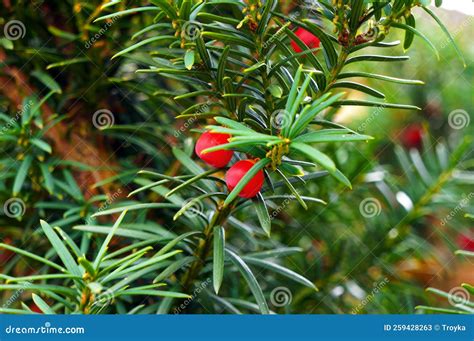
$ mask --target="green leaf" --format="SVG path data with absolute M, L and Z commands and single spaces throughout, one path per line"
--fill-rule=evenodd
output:
M 27 155 L 24 159 L 19 168 L 14 181 L 13 188 L 12 192 L 13 196 L 17 196 L 21 189 L 27 176 L 29 170 L 32 162 L 33 160 L 33 156 L 31 155 Z
M 108 248 L 108 244 L 109 244 L 116 231 L 120 225 L 124 218 L 128 210 L 124 210 L 121 214 L 117 220 L 114 224 L 106 238 L 102 244 L 96 257 L 93 264 L 94 267 L 97 271 L 99 268 L 99 266 Z
M 79 36 L 66 31 L 65 31 L 53 26 L 48 26 L 48 31 L 54 36 L 62 38 L 67 40 L 72 41 L 73 41 L 80 37 Z
M 229 44 L 246 47 L 252 50 L 255 49 L 255 43 L 252 41 L 248 39 L 241 36 L 234 35 L 223 33 L 219 33 L 206 31 L 201 33 L 201 35 L 204 39 L 206 37 L 215 40 L 221 41 L 227 44 Z
M 261 288 L 251 270 L 245 262 L 236 254 L 228 249 L 224 249 L 229 256 L 232 262 L 238 269 L 248 284 L 251 291 L 257 302 L 259 309 L 262 314 L 269 314 L 270 312 L 266 301 Z
M 100 21 L 106 20 L 106 19 L 119 17 L 140 12 L 149 11 L 159 11 L 160 9 L 154 6 L 147 6 L 143 7 L 133 8 L 121 11 L 115 12 L 114 13 L 99 17 L 93 21 L 94 23 Z M 157 0 L 153 0 L 150 2 L 158 2 Z
M 270 237 L 271 229 L 271 221 L 265 201 L 263 197 L 260 193 L 258 193 L 256 199 L 255 197 L 252 201 L 256 211 L 259 222 L 262 228 L 267 235 L 269 237 Z
M 435 312 L 446 314 L 469 314 L 468 312 L 464 312 L 460 310 L 450 309 L 434 307 L 432 307 L 420 305 L 421 306 L 416 306 L 415 309 L 420 310 Z
M 72 65 L 75 64 L 88 62 L 90 61 L 88 58 L 84 57 L 80 57 L 78 58 L 74 58 L 63 61 L 50 64 L 46 67 L 47 70 L 59 67 Z
M 194 50 L 190 49 L 188 49 L 185 54 L 184 58 L 184 62 L 186 69 L 191 70 L 193 67 L 195 59 L 195 54 Z
M 301 143 L 295 142 L 290 143 L 290 147 L 300 152 L 308 157 L 313 161 L 320 165 L 324 168 L 330 172 L 334 172 L 336 168 L 334 163 L 327 155 L 312 147 L 308 145 Z
M 140 210 L 152 208 L 176 208 L 181 206 L 176 204 L 162 203 L 149 203 L 147 204 L 141 204 L 129 205 L 110 209 L 106 210 L 100 211 L 92 215 L 91 217 L 103 216 L 104 215 L 109 215 L 126 211 Z
M 185 153 L 181 150 L 177 148 L 173 148 L 172 150 L 173 154 L 180 163 L 194 175 L 198 175 L 204 173 L 204 169 L 201 167 L 196 163 Z
M 54 180 L 50 170 L 48 168 L 48 164 L 42 163 L 39 164 L 42 175 L 44 179 L 44 185 L 50 194 L 52 194 L 54 191 Z
M 314 131 L 303 135 L 301 135 L 293 139 L 293 142 L 312 143 L 343 142 L 366 141 L 374 138 L 366 135 L 354 134 L 347 130 L 343 129 L 327 129 L 325 130 Z
M 277 171 L 279 174 L 283 179 L 283 180 L 290 191 L 301 205 L 306 211 L 308 208 L 306 204 L 300 195 L 287 178 L 278 168 Z
M 196 235 L 202 233 L 199 231 L 192 231 L 180 235 L 169 242 L 155 254 L 158 256 L 160 256 L 164 254 L 170 250 L 176 245 L 183 240 L 191 236 Z
M 224 79 L 226 75 L 225 73 L 228 53 L 229 54 L 230 47 L 229 45 L 224 48 L 224 49 L 219 59 L 217 70 L 216 81 L 217 87 L 222 93 L 224 90 Z
M 153 283 L 157 283 L 162 281 L 166 279 L 176 272 L 177 271 L 182 268 L 189 264 L 195 260 L 195 257 L 191 256 L 189 256 L 181 259 L 171 264 L 156 277 L 153 281 Z
M 149 233 L 132 229 L 119 228 L 115 231 L 115 235 L 130 238 L 144 240 L 148 240 L 151 238 L 155 238 L 158 236 L 151 233 Z M 73 227 L 74 230 L 84 231 L 89 232 L 103 234 L 109 234 L 112 228 L 107 226 L 87 225 L 78 225 Z
M 274 263 L 264 260 L 257 258 L 249 257 L 247 256 L 242 258 L 248 263 L 259 266 L 272 271 L 280 274 L 288 278 L 304 285 L 317 291 L 318 291 L 317 287 L 310 281 L 304 277 L 291 270 Z
M 59 85 L 52 77 L 45 73 L 37 70 L 34 71 L 30 74 L 35 77 L 51 90 L 56 93 L 60 94 L 63 92 L 62 91 Z
M 334 102 L 333 106 L 363 106 L 376 107 L 389 108 L 409 110 L 421 110 L 421 108 L 416 106 L 410 105 L 393 103 L 379 102 L 363 100 L 344 100 L 340 101 Z
M 447 28 L 445 26 L 435 13 L 428 8 L 424 6 L 422 8 L 436 21 L 442 30 L 447 36 L 449 40 L 452 44 L 455 49 L 455 50 L 463 64 L 464 67 L 468 66 L 467 65 L 463 55 L 461 51 L 455 42 L 454 39 Z M 441 4 L 441 1 L 436 1 L 436 3 L 440 2 Z M 439 8 L 438 4 L 437 5 Z
M 345 63 L 346 65 L 351 63 L 364 61 L 377 62 L 392 62 L 405 61 L 410 59 L 410 57 L 408 56 L 394 56 L 372 55 L 357 55 L 359 56 L 352 57 L 347 59 Z
M 345 73 L 338 74 L 337 79 L 349 78 L 354 77 L 364 77 L 377 79 L 396 83 L 412 85 L 423 85 L 424 83 L 423 81 L 417 80 L 404 79 L 377 74 L 362 72 L 345 72 Z
M 177 13 L 177 9 L 172 6 L 168 1 L 164 0 L 151 0 L 151 4 L 152 3 L 159 7 L 170 19 L 177 19 L 178 17 Z
M 366 85 L 354 82 L 346 81 L 341 81 L 334 83 L 328 88 L 348 88 L 360 91 L 362 92 L 378 98 L 385 98 L 385 95 L 381 92 L 370 87 Z
M 213 251 L 213 285 L 215 293 L 218 294 L 220 288 L 223 280 L 225 255 L 224 251 L 225 247 L 225 229 L 221 226 L 215 226 L 213 236 L 214 234 Z
M 272 161 L 268 158 L 264 158 L 255 163 L 249 171 L 243 176 L 235 187 L 225 200 L 224 203 L 224 207 L 227 207 L 238 195 L 252 178 L 262 169 L 268 164 Z
M 414 37 L 414 35 L 413 31 L 409 30 L 406 30 L 405 32 L 404 49 L 407 50 L 411 45 L 413 41 Z M 411 13 L 410 15 L 405 17 L 405 21 L 407 25 L 413 28 L 415 28 L 415 24 L 416 24 L 414 16 Z
M 334 163 L 329 157 L 318 150 L 308 145 L 301 143 L 295 142 L 290 143 L 290 148 L 294 149 L 305 155 L 309 158 L 315 162 L 319 164 L 324 168 L 334 177 L 339 181 L 351 189 L 350 181 L 336 168 Z
M 432 49 L 436 56 L 439 61 L 440 58 L 439 53 L 434 45 L 424 34 L 417 30 L 415 28 L 405 24 L 399 23 L 392 23 L 392 26 L 398 28 L 403 29 L 407 31 L 409 31 L 413 33 L 419 37 Z
M 52 149 L 50 145 L 42 140 L 35 138 L 31 138 L 33 139 L 30 139 L 31 144 L 32 144 L 46 152 L 50 154 L 52 153 Z
M 62 272 L 66 272 L 66 269 L 59 265 L 47 259 L 29 252 L 25 250 L 6 244 L 2 243 L 0 243 L 0 248 L 3 248 L 14 252 L 23 256 L 28 257 L 32 259 L 42 263 L 58 270 Z
M 77 276 L 81 277 L 82 273 L 78 265 L 63 243 L 50 225 L 44 220 L 40 220 L 41 228 L 42 226 L 43 231 L 65 266 L 71 274 Z
M 32 296 L 32 298 L 37 307 L 45 314 L 56 314 L 50 307 L 42 298 L 37 295 L 33 293 Z
M 271 85 L 268 89 L 272 95 L 273 96 L 276 98 L 282 98 L 283 93 L 283 89 L 279 86 L 274 84 L 275 85 Z
M 116 297 L 121 296 L 133 295 L 154 296 L 166 297 L 179 298 L 193 298 L 190 295 L 181 293 L 168 291 L 154 290 L 147 290 L 127 289 L 129 290 L 125 290 L 117 292 L 114 296 Z
M 113 56 L 112 55 L 112 59 L 116 58 L 130 52 L 142 46 L 153 42 L 160 41 L 174 41 L 176 38 L 172 36 L 154 36 L 156 37 L 151 37 L 134 44 L 123 50 L 117 53 Z
M 355 0 L 351 0 L 350 20 L 349 20 L 351 31 L 356 32 L 360 24 L 361 17 L 364 12 L 366 4 L 366 2 L 365 1 Z
M 325 57 L 328 68 L 336 67 L 338 59 L 338 56 L 333 44 L 332 39 L 320 28 L 316 25 L 309 19 L 303 19 L 302 21 L 307 25 L 307 29 L 312 33 L 319 38 L 324 48 L 323 52 Z

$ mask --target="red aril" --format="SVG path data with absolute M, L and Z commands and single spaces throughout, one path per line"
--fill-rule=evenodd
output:
M 460 233 L 457 238 L 457 242 L 459 247 L 463 250 L 468 250 L 466 251 L 474 252 L 474 234 L 472 235 L 461 233 Z
M 309 48 L 318 48 L 320 45 L 320 39 L 310 32 L 300 27 L 294 32 L 297 37 Z M 296 41 L 292 40 L 291 45 L 293 49 L 296 53 L 298 53 L 302 52 L 302 50 L 298 44 L 297 45 Z
M 225 180 L 230 192 L 236 187 L 239 182 L 252 167 L 256 162 L 252 160 L 242 160 L 237 162 L 231 167 L 230 167 L 225 176 Z M 251 198 L 257 195 L 263 185 L 264 181 L 264 175 L 262 170 L 259 170 L 255 176 L 247 183 L 239 194 L 240 197 L 247 198 Z
M 225 167 L 229 162 L 233 155 L 233 151 L 229 150 L 220 150 L 207 153 L 202 153 L 203 150 L 220 145 L 228 143 L 228 139 L 232 137 L 229 134 L 215 133 L 209 131 L 205 131 L 199 138 L 196 143 L 195 148 L 196 153 L 202 160 L 208 164 L 217 168 Z
M 414 148 L 418 149 L 421 147 L 422 141 L 423 129 L 420 125 L 416 124 L 411 124 L 403 131 L 400 138 L 401 142 L 405 147 L 405 148 L 410 149 Z

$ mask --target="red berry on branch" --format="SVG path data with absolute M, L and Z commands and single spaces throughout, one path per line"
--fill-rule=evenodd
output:
M 401 142 L 405 148 L 410 149 L 414 148 L 418 149 L 421 147 L 422 141 L 423 130 L 421 126 L 417 124 L 412 124 L 406 128 L 402 133 L 400 139 Z
M 203 150 L 213 147 L 228 143 L 228 139 L 232 137 L 229 134 L 215 133 L 209 131 L 205 131 L 199 138 L 196 143 L 195 148 L 196 153 L 202 160 L 208 164 L 217 168 L 225 167 L 229 162 L 233 155 L 233 151 L 229 150 L 220 150 L 207 153 L 202 153 Z
M 320 45 L 320 39 L 310 32 L 300 27 L 294 32 L 297 37 L 309 48 L 318 48 Z M 302 52 L 302 50 L 298 44 L 297 45 L 296 41 L 292 40 L 291 45 L 293 49 L 296 53 L 298 53 Z
M 234 189 L 245 174 L 252 168 L 256 161 L 250 160 L 242 160 L 237 162 L 231 167 L 230 167 L 225 176 L 225 180 L 230 192 Z M 240 197 L 246 198 L 250 198 L 255 197 L 262 187 L 264 182 L 264 175 L 262 170 L 259 170 L 255 176 L 247 183 L 239 194 Z
M 33 302 L 29 305 L 30 310 L 36 313 L 43 314 L 42 310 Z
M 470 235 L 461 233 L 461 234 L 458 235 L 457 242 L 459 247 L 463 250 L 474 252 L 474 235 Z

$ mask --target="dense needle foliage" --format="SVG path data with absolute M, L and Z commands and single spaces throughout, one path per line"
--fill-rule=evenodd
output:
M 453 312 L 451 308 L 435 308 L 438 304 L 423 288 L 436 285 L 437 268 L 450 265 L 459 235 L 465 236 L 468 220 L 463 217 L 474 194 L 466 188 L 474 183 L 470 115 L 460 108 L 437 120 L 450 122 L 441 127 L 429 116 L 400 134 L 401 145 L 381 143 L 378 117 L 394 112 L 386 126 L 399 126 L 398 117 L 428 113 L 431 109 L 415 94 L 411 100 L 399 92 L 423 93 L 424 79 L 404 78 L 403 65 L 443 59 L 444 50 L 436 47 L 422 28 L 429 19 L 457 56 L 449 61 L 472 77 L 472 69 L 429 1 L 401 0 L 384 1 L 342 0 L 324 1 L 228 0 L 68 1 L 5 4 L 1 12 L 5 35 L 0 41 L 1 158 L 0 197 L 5 212 L 0 218 L 1 312 L 12 313 L 230 313 L 407 313 L 415 310 Z M 203 153 L 232 150 L 232 161 L 220 169 L 207 164 L 194 153 L 195 141 L 206 131 L 230 135 L 226 143 L 205 149 Z M 427 289 L 448 299 L 458 312 L 473 312 L 474 304 L 462 295 L 473 292 L 473 286 L 464 283 L 458 291 Z M 231 189 L 226 185 L 228 169 L 241 160 L 250 160 L 253 166 Z M 242 194 L 261 171 L 265 182 L 256 196 Z M 346 113 L 370 109 L 362 124 Z M 403 54 L 407 49 L 424 51 L 421 56 Z M 7 27 L 13 23 L 21 37 Z M 458 254 L 472 256 L 468 250 Z

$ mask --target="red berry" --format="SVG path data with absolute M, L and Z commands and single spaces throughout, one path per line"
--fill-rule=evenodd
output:
M 462 233 L 458 235 L 457 242 L 460 248 L 463 250 L 474 252 L 474 236 Z
M 42 310 L 33 302 L 29 305 L 30 310 L 36 313 L 38 313 L 43 314 Z
M 233 155 L 233 151 L 229 150 L 220 150 L 202 154 L 203 150 L 220 145 L 228 143 L 228 139 L 232 137 L 229 134 L 215 133 L 209 131 L 205 131 L 199 138 L 196 143 L 195 148 L 196 153 L 203 161 L 212 166 L 219 168 L 223 167 L 227 165 L 231 159 Z
M 316 48 L 320 46 L 320 42 L 319 38 L 314 35 L 310 32 L 300 27 L 294 32 L 299 39 L 309 48 Z M 302 50 L 298 44 L 297 45 L 296 41 L 292 40 L 291 45 L 293 49 L 296 53 L 298 53 L 302 52 Z
M 252 167 L 256 162 L 252 160 L 242 160 L 237 162 L 231 167 L 230 167 L 225 176 L 225 180 L 228 187 L 231 192 L 236 186 L 239 182 Z M 247 183 L 239 194 L 240 197 L 247 198 L 251 198 L 257 195 L 263 185 L 264 181 L 264 174 L 262 170 L 259 170 L 257 174 Z
M 423 130 L 421 126 L 416 124 L 413 124 L 409 126 L 402 132 L 400 140 L 402 144 L 408 149 L 416 148 L 418 149 L 421 147 L 422 141 Z

